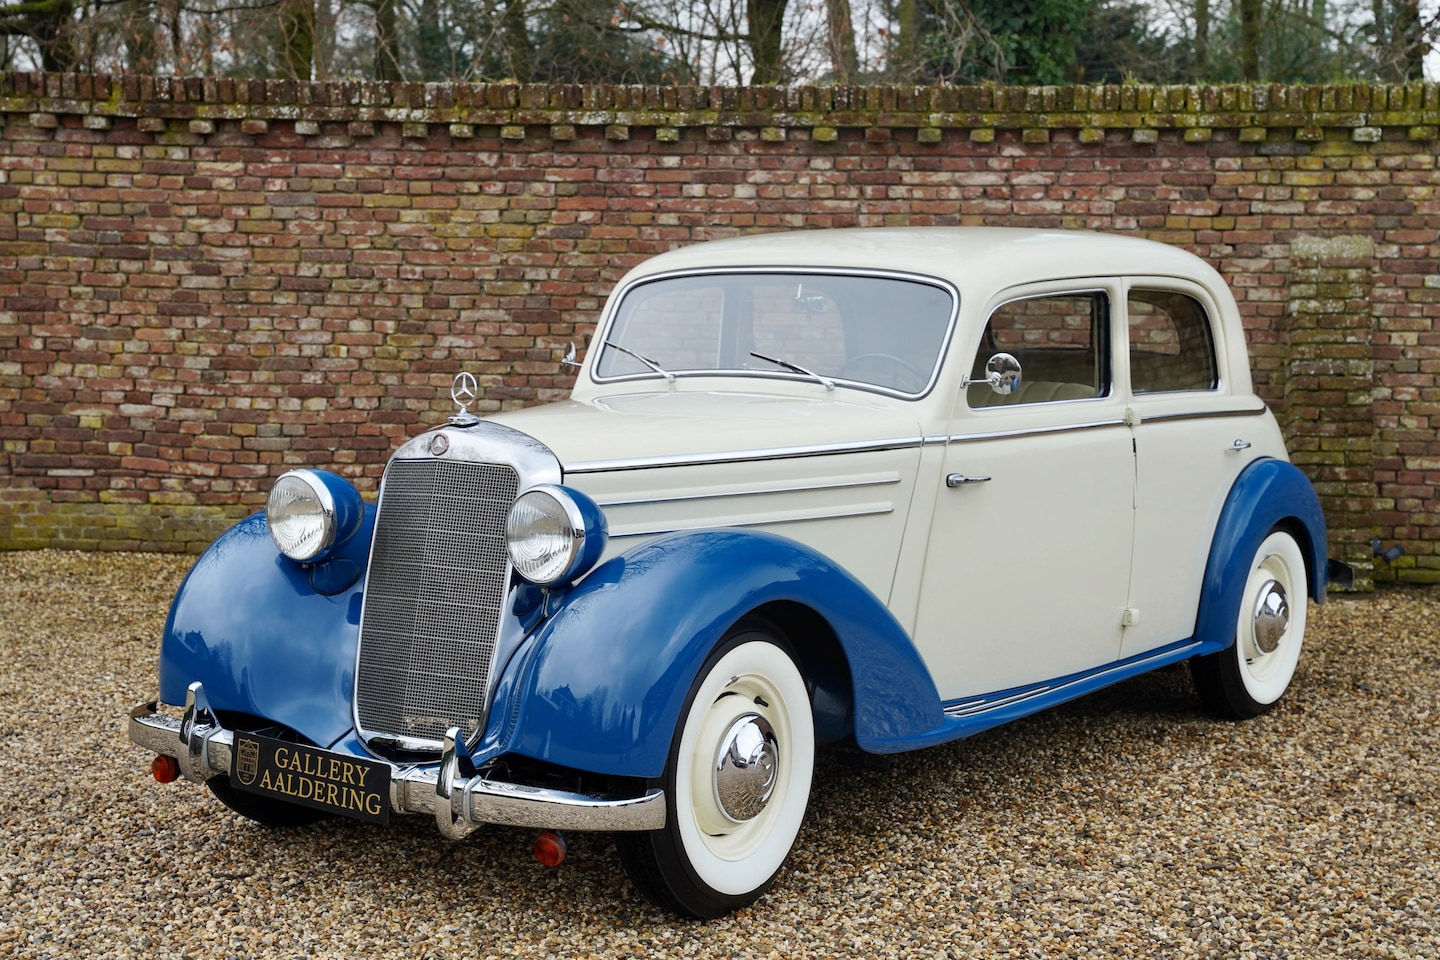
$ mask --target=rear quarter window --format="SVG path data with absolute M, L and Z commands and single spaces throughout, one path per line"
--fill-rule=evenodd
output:
M 1136 289 L 1130 292 L 1127 303 L 1128 315 L 1130 369 L 1132 390 L 1136 394 L 1213 390 L 1219 387 L 1213 336 L 1209 318 L 1202 304 L 1192 297 L 1179 292 Z

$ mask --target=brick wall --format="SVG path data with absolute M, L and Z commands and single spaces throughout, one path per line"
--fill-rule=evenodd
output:
M 197 550 L 235 518 L 260 506 L 271 478 L 294 464 L 332 467 L 372 492 L 391 448 L 449 413 L 446 385 L 461 364 L 480 377 L 488 411 L 564 397 L 570 384 L 557 363 L 565 344 L 588 333 L 608 288 L 633 262 L 674 245 L 754 230 L 886 224 L 987 224 L 1100 229 L 1141 235 L 1186 247 L 1211 261 L 1231 280 L 1245 315 L 1260 390 L 1285 424 L 1294 457 L 1322 490 L 1337 552 L 1368 567 L 1372 537 L 1403 544 L 1407 555 L 1374 571 L 1379 578 L 1440 582 L 1440 367 L 1437 168 L 1440 91 L 1435 86 L 731 89 L 339 84 L 26 75 L 0 75 L 0 547 L 67 546 Z

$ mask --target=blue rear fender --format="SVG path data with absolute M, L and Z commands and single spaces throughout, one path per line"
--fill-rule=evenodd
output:
M 708 531 L 676 535 L 652 542 L 600 566 L 563 597 L 555 614 L 540 628 L 518 687 L 511 751 L 557 765 L 611 775 L 653 778 L 661 776 L 689 691 L 707 657 L 732 625 L 760 608 L 813 610 L 840 646 L 853 696 L 853 731 L 859 747 L 922 736 L 944 723 L 938 691 L 909 637 L 882 602 L 850 574 L 825 557 L 794 541 L 760 532 Z M 829 637 L 789 636 L 803 660 Z
M 213 709 L 251 715 L 290 727 L 317 744 L 328 746 L 350 730 L 363 567 L 374 521 L 374 505 L 366 504 L 362 524 L 341 552 L 328 563 L 305 567 L 280 555 L 269 535 L 263 513 L 254 514 L 226 531 L 198 558 L 173 600 L 161 642 L 159 673 L 161 702 L 182 704 L 190 683 L 200 679 Z M 343 581 L 355 578 L 347 587 L 327 596 L 315 590 L 316 577 L 338 569 L 346 563 Z
M 1246 467 L 1232 486 L 1218 522 L 1208 558 L 1194 638 L 1203 644 L 1202 654 L 1227 648 L 1234 643 L 1241 601 L 1250 566 L 1263 540 L 1277 527 L 1292 533 L 1305 556 L 1310 595 L 1318 604 L 1325 601 L 1328 564 L 1326 530 L 1320 502 L 1311 483 L 1299 469 L 1282 459 L 1259 459 Z

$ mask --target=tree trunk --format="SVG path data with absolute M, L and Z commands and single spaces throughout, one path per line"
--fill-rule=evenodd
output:
M 828 34 L 834 78 L 839 83 L 849 83 L 859 71 L 858 55 L 856 47 L 850 0 L 826 0 Z
M 1261 35 L 1262 0 L 1239 0 L 1240 24 L 1240 62 L 1242 79 L 1252 82 L 1260 80 L 1260 68 L 1259 55 Z
M 395 0 L 378 0 L 376 7 L 376 80 L 383 82 L 395 82 L 403 79 L 399 63 L 399 41 Z
M 746 11 L 748 23 L 747 43 L 749 47 L 754 67 L 750 81 L 750 85 L 769 85 L 781 82 L 783 70 L 782 55 L 782 26 L 788 0 L 746 0 Z
M 1197 80 L 1204 79 L 1208 69 L 1210 18 L 1210 0 L 1196 0 L 1195 11 L 1194 70 L 1194 75 Z
M 899 34 L 895 49 L 895 61 L 892 66 L 902 80 L 908 80 L 915 76 L 918 71 L 919 61 L 919 44 L 918 40 L 919 20 L 916 0 L 899 0 L 897 12 Z
M 282 67 L 290 78 L 307 81 L 313 78 L 315 42 L 315 12 L 313 0 L 284 0 L 280 13 L 283 46 L 282 51 Z
M 1394 51 L 1392 58 L 1395 64 L 1396 79 L 1401 82 L 1424 79 L 1424 61 L 1430 47 L 1426 40 L 1418 0 L 1396 0 L 1394 11 L 1394 25 L 1393 29 Z
M 502 22 L 502 38 L 507 54 L 512 78 L 520 82 L 529 82 L 532 76 L 533 53 L 526 22 L 525 0 L 505 0 L 505 11 Z

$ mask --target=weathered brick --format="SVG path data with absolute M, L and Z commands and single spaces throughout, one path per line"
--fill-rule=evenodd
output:
M 737 232 L 798 226 L 957 223 L 1077 227 L 1134 233 L 1185 246 L 1212 262 L 1233 285 L 1245 319 L 1257 387 L 1283 423 L 1295 459 L 1321 487 L 1335 550 L 1369 572 L 1368 541 L 1403 542 L 1407 555 L 1373 570 L 1377 579 L 1440 581 L 1440 290 L 1432 255 L 1440 236 L 1437 87 L 1396 102 L 1388 88 L 1149 88 L 740 91 L 457 87 L 445 102 L 363 84 L 308 85 L 304 104 L 277 102 L 274 89 L 227 81 L 224 118 L 195 115 L 196 98 L 160 99 L 154 83 L 103 84 L 104 104 L 31 94 L 0 131 L 0 254 L 0 546 L 162 543 L 196 550 L 234 518 L 262 504 L 270 479 L 291 465 L 338 466 L 371 496 L 392 447 L 448 413 L 447 384 L 455 368 L 475 371 L 486 393 L 476 408 L 491 412 L 565 395 L 556 346 L 588 335 L 608 288 L 628 264 L 675 245 Z

